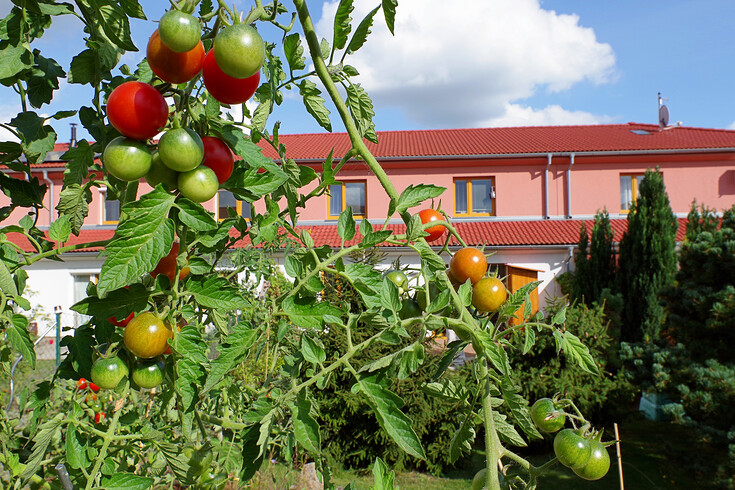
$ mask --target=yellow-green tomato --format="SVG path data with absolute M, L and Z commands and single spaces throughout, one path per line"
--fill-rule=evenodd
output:
M 150 170 L 152 163 L 152 156 L 144 142 L 120 136 L 114 139 L 105 147 L 102 157 L 104 167 L 110 174 L 119 179 L 125 181 L 135 181 L 145 176 Z
M 190 171 L 179 173 L 177 181 L 177 186 L 182 196 L 195 202 L 204 202 L 213 198 L 217 193 L 219 186 L 218 180 L 216 174 L 211 168 L 202 165 Z

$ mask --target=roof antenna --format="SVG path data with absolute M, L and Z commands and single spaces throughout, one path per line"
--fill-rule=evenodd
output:
M 77 133 L 76 129 L 77 123 L 70 123 L 71 129 L 71 138 L 69 147 L 71 148 L 75 146 L 76 146 L 77 140 Z
M 669 120 L 669 112 L 667 106 L 663 104 L 663 101 L 668 99 L 662 97 L 660 92 L 658 92 L 658 113 L 659 131 L 664 129 L 668 126 Z

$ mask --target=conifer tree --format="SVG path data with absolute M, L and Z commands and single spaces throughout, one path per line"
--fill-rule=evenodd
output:
M 581 227 L 577 253 L 575 259 L 576 264 L 573 284 L 574 300 L 590 305 L 600 300 L 603 290 L 613 288 L 615 284 L 616 268 L 613 246 L 613 234 L 607 210 L 603 210 L 596 214 L 589 244 L 589 256 L 587 251 L 588 245 L 588 238 L 586 224 Z
M 575 254 L 575 267 L 572 285 L 572 301 L 587 304 L 591 278 L 590 273 L 590 260 L 588 257 L 589 238 L 586 224 L 584 221 L 580 228 L 580 236 Z
M 628 229 L 620 243 L 619 272 L 618 278 L 619 288 L 624 300 L 621 331 L 622 340 L 631 341 L 650 341 L 658 339 L 666 314 L 659 295 L 662 289 L 672 283 L 677 266 L 675 247 L 677 220 L 672 211 L 665 188 L 662 173 L 648 169 L 641 183 L 639 195 L 628 216 Z

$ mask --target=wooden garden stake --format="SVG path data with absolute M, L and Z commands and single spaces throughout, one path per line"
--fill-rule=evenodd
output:
M 618 468 L 620 484 L 620 489 L 624 490 L 624 484 L 622 464 L 622 460 L 620 444 L 620 438 L 617 423 L 614 423 L 614 428 L 616 443 L 615 441 L 617 456 Z

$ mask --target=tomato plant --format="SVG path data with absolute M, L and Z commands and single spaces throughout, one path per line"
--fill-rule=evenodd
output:
M 193 49 L 200 43 L 201 31 L 201 23 L 195 16 L 182 11 L 173 9 L 168 11 L 160 18 L 158 32 L 160 33 L 161 41 L 172 51 L 176 53 L 184 53 Z
M 214 50 L 210 50 L 205 56 L 202 71 L 202 77 L 205 86 L 210 95 L 220 102 L 226 104 L 241 104 L 249 100 L 255 93 L 260 83 L 260 71 L 246 78 L 237 78 L 227 75 L 217 64 L 215 57 Z
M 122 327 L 122 328 L 126 327 L 129 322 L 131 321 L 134 316 L 134 313 L 130 313 L 127 317 L 121 320 L 117 320 L 117 318 L 113 317 L 108 317 L 108 322 L 117 327 Z
M 480 250 L 470 247 L 466 247 L 457 251 L 450 260 L 449 267 L 449 273 L 454 280 L 461 284 L 465 282 L 469 279 L 473 285 L 476 283 L 484 276 L 488 266 L 485 256 Z
M 177 84 L 188 82 L 198 75 L 202 69 L 204 61 L 205 53 L 203 43 L 200 41 L 189 50 L 182 52 L 176 52 L 163 43 L 159 35 L 159 30 L 155 30 L 148 42 L 146 52 L 149 65 L 154 74 L 166 82 Z
M 554 452 L 560 463 L 572 469 L 583 467 L 590 458 L 591 450 L 589 441 L 580 434 L 579 431 L 567 428 L 560 431 L 556 434 L 553 443 Z
M 158 386 L 163 382 L 165 365 L 163 361 L 155 359 L 137 359 L 133 367 L 131 377 L 133 382 L 141 388 L 151 389 Z
M 226 28 L 219 32 L 215 38 L 213 50 L 217 64 L 224 73 L 234 78 L 245 79 L 252 76 L 261 69 L 265 58 L 265 46 L 261 36 L 253 27 L 241 23 Z
M 495 277 L 485 277 L 474 283 L 472 295 L 472 304 L 478 311 L 487 312 L 495 312 L 507 299 L 507 292 L 505 286 L 501 280 Z
M 180 173 L 177 180 L 177 185 L 181 193 L 181 195 L 197 203 L 205 202 L 213 198 L 217 193 L 219 186 L 217 175 L 211 168 L 203 165 L 189 171 Z
M 164 321 L 151 312 L 145 312 L 134 317 L 125 329 L 124 334 L 124 344 L 127 349 L 137 357 L 145 359 L 153 358 L 162 355 L 166 350 L 168 346 L 168 341 L 172 336 L 171 329 L 166 326 Z
M 98 359 L 92 364 L 91 371 L 91 379 L 96 385 L 103 389 L 115 389 L 121 381 L 128 376 L 129 370 L 124 361 L 118 356 L 111 357 L 102 357 Z
M 180 246 L 178 242 L 174 242 L 168 254 L 161 259 L 156 266 L 150 273 L 153 278 L 157 277 L 160 274 L 167 276 L 173 285 L 177 268 L 177 260 L 180 250 Z M 190 272 L 190 268 L 185 264 L 179 271 L 179 281 L 180 281 L 187 277 Z
M 419 214 L 422 224 L 427 225 L 425 224 L 437 221 L 445 221 L 445 217 L 437 211 L 429 208 L 420 211 Z M 446 229 L 445 225 L 437 225 L 426 228 L 424 231 L 430 234 L 425 238 L 427 242 L 432 242 L 438 240 L 443 236 Z
M 610 456 L 605 446 L 597 439 L 589 439 L 590 451 L 590 456 L 587 462 L 583 466 L 573 468 L 574 473 L 578 476 L 586 480 L 598 480 L 604 477 L 610 469 Z
M 530 416 L 537 428 L 541 431 L 547 433 L 554 433 L 564 427 L 566 421 L 566 417 L 562 409 L 551 398 L 542 398 L 535 401 L 530 410 Z
M 204 150 L 204 159 L 202 163 L 214 171 L 220 185 L 225 183 L 231 175 L 234 169 L 234 157 L 229 147 L 221 140 L 212 136 L 206 136 L 202 138 Z
M 421 316 L 423 312 L 415 299 L 411 298 L 404 298 L 401 303 L 401 308 L 398 313 L 400 318 L 405 320 L 406 319 L 415 318 Z
M 145 144 L 140 141 L 135 140 L 121 136 L 112 140 L 105 148 L 102 158 L 105 169 L 112 175 L 121 180 L 128 181 L 135 181 L 141 178 L 147 174 L 151 168 L 152 162 L 152 156 Z
M 127 81 L 118 86 L 111 92 L 107 102 L 107 116 L 112 126 L 125 136 L 137 140 L 147 140 L 159 133 L 167 123 L 169 113 L 168 106 L 162 94 L 150 85 L 136 81 Z
M 197 168 L 201 163 L 204 157 L 204 147 L 201 138 L 196 132 L 189 128 L 176 128 L 165 132 L 161 137 L 158 144 L 158 152 L 162 163 L 171 169 L 178 172 L 186 172 Z

